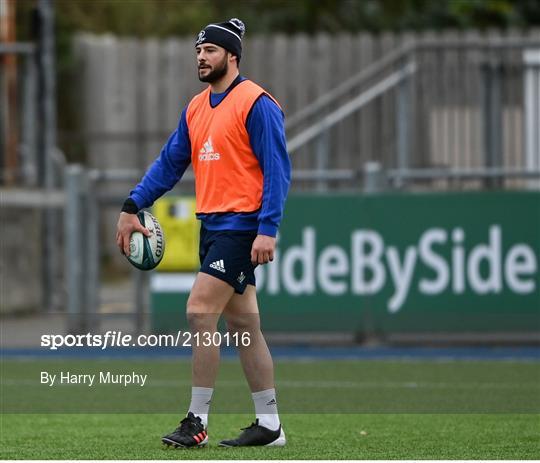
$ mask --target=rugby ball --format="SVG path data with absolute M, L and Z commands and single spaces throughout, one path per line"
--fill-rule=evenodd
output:
M 130 253 L 127 257 L 128 261 L 137 268 L 141 270 L 149 270 L 153 269 L 159 264 L 163 257 L 165 249 L 165 242 L 163 232 L 157 219 L 147 211 L 139 211 L 137 216 L 141 224 L 152 233 L 149 237 L 144 236 L 141 232 L 132 232 L 129 245 Z

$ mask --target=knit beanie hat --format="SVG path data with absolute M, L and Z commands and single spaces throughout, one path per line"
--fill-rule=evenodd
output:
M 242 39 L 245 33 L 245 26 L 243 22 L 237 18 L 233 18 L 228 21 L 214 24 L 210 24 L 200 31 L 196 40 L 195 46 L 205 43 L 212 43 L 222 47 L 234 55 L 240 60 L 242 51 Z

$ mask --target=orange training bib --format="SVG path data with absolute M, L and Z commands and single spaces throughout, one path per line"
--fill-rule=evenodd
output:
M 263 175 L 258 161 L 252 150 L 246 126 L 246 120 L 253 105 L 262 94 L 266 94 L 274 100 L 263 88 L 248 80 L 244 80 L 235 86 L 216 107 L 212 108 L 210 104 L 210 87 L 194 97 L 187 107 L 186 117 L 191 145 L 191 159 L 195 175 L 196 201 L 196 213 L 233 212 L 252 212 L 261 208 L 263 185 Z

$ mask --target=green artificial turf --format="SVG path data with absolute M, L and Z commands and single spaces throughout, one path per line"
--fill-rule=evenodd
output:
M 160 437 L 174 429 L 189 403 L 190 363 L 185 359 L 11 359 L 1 361 L 1 433 L 0 459 L 385 459 L 540 459 L 540 364 L 536 362 L 486 361 L 397 361 L 353 360 L 276 361 L 278 404 L 288 441 L 286 448 L 221 449 L 216 446 L 220 439 L 235 437 L 253 420 L 251 399 L 238 361 L 224 360 L 220 370 L 210 416 L 210 445 L 203 449 L 179 450 L 162 448 Z M 62 371 L 91 374 L 107 371 L 118 373 L 136 372 L 149 375 L 145 386 L 101 385 L 57 385 L 53 387 L 40 383 L 40 371 L 58 374 Z
M 281 359 L 274 365 L 280 411 L 292 414 L 325 413 L 540 413 L 540 362 L 484 361 L 413 361 L 334 360 L 294 361 Z M 21 360 L 2 359 L 0 406 L 4 413 L 179 413 L 189 406 L 191 379 L 191 365 L 188 359 L 54 359 L 37 358 Z M 222 362 L 212 403 L 212 411 L 220 413 L 251 413 L 253 405 L 239 361 L 226 359 Z M 96 375 L 95 383 L 90 387 L 86 384 L 59 384 L 59 378 L 53 388 L 40 382 L 42 372 L 59 375 L 63 373 Z M 148 375 L 145 385 L 99 384 L 100 373 Z
M 414 414 L 339 415 L 333 414 L 309 415 L 283 415 L 282 420 L 288 441 L 285 448 L 256 448 L 228 449 L 218 448 L 216 444 L 220 439 L 233 437 L 253 418 L 248 415 L 212 415 L 209 430 L 210 442 L 207 448 L 180 450 L 163 447 L 159 438 L 175 426 L 177 418 L 172 415 L 54 414 L 9 414 L 2 416 L 1 459 L 275 459 L 536 459 L 540 458 L 539 419 L 538 415 L 436 415 Z

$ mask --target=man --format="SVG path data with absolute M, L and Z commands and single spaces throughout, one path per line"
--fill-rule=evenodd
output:
M 220 446 L 284 446 L 286 441 L 277 410 L 272 359 L 261 331 L 255 287 L 254 267 L 273 261 L 276 238 L 290 181 L 290 163 L 286 148 L 283 114 L 276 100 L 260 87 L 238 74 L 245 25 L 235 18 L 225 22 L 206 26 L 198 35 L 195 46 L 199 79 L 210 84 L 206 90 L 195 96 L 182 112 L 178 128 L 172 134 L 156 160 L 125 202 L 117 226 L 117 243 L 124 254 L 129 255 L 129 240 L 132 232 L 149 233 L 139 222 L 134 214 L 151 204 L 178 182 L 191 161 L 195 175 L 197 217 L 201 220 L 200 251 L 201 265 L 187 303 L 187 318 L 192 333 L 216 332 L 219 316 L 224 315 L 229 333 L 249 333 L 249 346 L 238 345 L 239 355 L 254 400 L 256 419 L 238 438 L 220 442 Z M 204 346 L 192 344 L 192 395 L 188 413 L 176 430 L 162 438 L 163 443 L 177 447 L 200 447 L 208 442 L 207 426 L 209 409 L 219 364 L 219 346 Z

